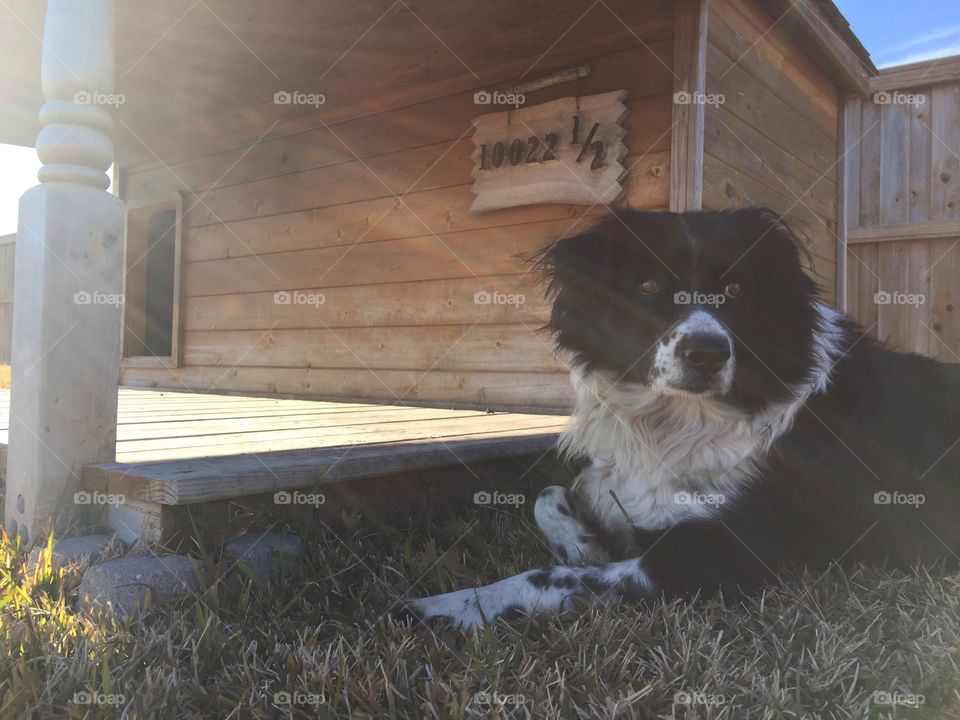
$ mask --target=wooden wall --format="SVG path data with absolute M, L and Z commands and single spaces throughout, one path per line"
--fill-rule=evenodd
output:
M 837 241 L 836 237 L 838 105 L 837 88 L 795 44 L 755 0 L 712 0 L 709 10 L 706 93 L 723 99 L 705 106 L 703 207 L 713 209 L 762 204 L 796 219 L 807 236 L 817 280 L 829 302 L 835 299 L 837 264 Z
M 186 189 L 181 287 L 182 358 L 179 370 L 125 368 L 121 382 L 130 385 L 442 403 L 561 408 L 569 403 L 568 379 L 552 357 L 549 337 L 539 330 L 548 308 L 520 256 L 584 226 L 597 208 L 548 204 L 472 215 L 470 119 L 497 109 L 473 104 L 473 90 L 434 98 L 400 109 L 359 118 L 164 167 L 126 174 L 123 185 L 126 200 L 140 204 L 166 201 L 172 192 Z M 652 34 L 625 50 L 581 58 L 593 67 L 590 77 L 528 94 L 527 103 L 627 88 L 629 110 L 624 204 L 644 209 L 667 209 L 672 87 L 672 11 Z M 478 292 L 524 295 L 523 305 L 475 304 Z M 276 304 L 275 293 L 294 291 L 324 297 L 316 304 Z
M 16 234 L 0 236 L 0 364 L 9 364 L 11 360 L 12 346 L 12 332 L 15 246 Z
M 848 191 L 851 201 L 848 216 L 847 308 L 875 338 L 886 339 L 894 346 L 953 362 L 960 361 L 960 156 L 960 71 L 950 81 L 937 84 L 893 87 L 898 76 L 911 77 L 908 73 L 892 69 L 879 75 L 878 92 L 901 93 L 900 97 L 879 96 L 892 102 L 848 100 L 846 107 L 846 133 L 850 149 Z M 877 293 L 901 293 L 900 302 L 879 303 Z M 917 77 L 928 76 L 927 81 L 937 76 L 918 67 Z M 908 94 L 920 101 L 906 103 Z

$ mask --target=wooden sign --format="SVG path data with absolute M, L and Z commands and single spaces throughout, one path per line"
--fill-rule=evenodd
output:
M 628 111 L 623 101 L 628 91 L 619 90 L 590 96 L 564 98 L 534 106 L 483 115 L 475 119 L 473 170 L 475 198 L 470 211 L 478 212 L 539 203 L 601 204 L 614 202 L 624 192 L 620 181 L 625 171 L 621 162 L 628 152 L 622 140 L 627 131 L 620 124 Z

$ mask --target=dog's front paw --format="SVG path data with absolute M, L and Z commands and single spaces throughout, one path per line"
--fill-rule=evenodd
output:
M 429 597 L 401 601 L 390 613 L 391 618 L 398 622 L 407 623 L 417 626 L 435 622 L 446 622 L 457 628 L 466 628 L 483 624 L 485 618 L 481 611 L 477 589 L 467 589 Z

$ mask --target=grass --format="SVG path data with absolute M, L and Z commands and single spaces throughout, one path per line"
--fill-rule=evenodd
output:
M 960 638 L 960 578 L 870 570 L 794 578 L 743 605 L 726 606 L 715 600 L 594 608 L 577 618 L 499 623 L 480 631 L 414 630 L 384 620 L 384 612 L 401 596 L 441 592 L 475 582 L 487 582 L 549 561 L 533 528 L 530 503 L 516 509 L 468 508 L 444 520 L 401 529 L 346 515 L 336 533 L 324 525 L 294 528 L 306 542 L 301 578 L 271 592 L 238 578 L 215 582 L 225 568 L 208 556 L 203 560 L 210 590 L 125 620 L 91 619 L 74 612 L 80 569 L 53 570 L 46 552 L 33 570 L 5 536 L 0 551 L 0 717 L 155 717 L 168 718 L 380 717 L 897 718 L 957 718 L 960 714 L 957 661 Z M 878 693 L 897 693 L 899 702 L 923 701 L 919 707 L 884 705 Z M 103 704 L 83 704 L 91 693 Z
M 10 372 L 10 365 L 0 365 L 0 389 L 10 389 L 10 381 L 11 377 Z

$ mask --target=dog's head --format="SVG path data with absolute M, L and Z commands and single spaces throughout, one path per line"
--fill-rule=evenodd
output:
M 639 383 L 659 393 L 712 398 L 750 409 L 790 396 L 791 388 L 809 376 L 817 314 L 814 303 L 818 288 L 801 267 L 802 246 L 796 232 L 774 212 L 760 207 L 740 210 L 666 213 L 618 210 L 582 234 L 564 238 L 543 250 L 537 257 L 554 303 L 549 324 L 559 348 L 586 371 L 605 370 L 619 383 Z

